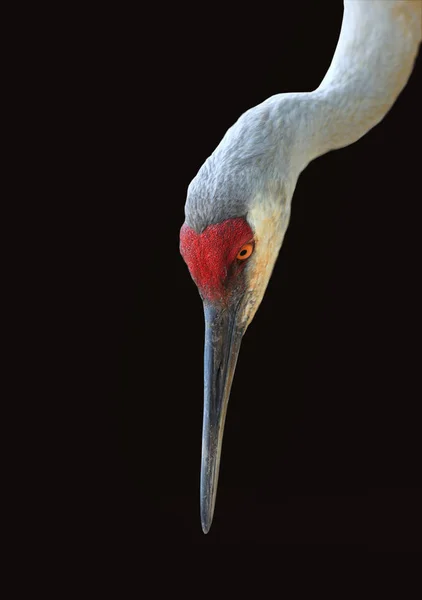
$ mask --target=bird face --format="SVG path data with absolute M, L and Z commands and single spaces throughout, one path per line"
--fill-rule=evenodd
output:
M 248 264 L 254 252 L 255 246 L 254 236 L 250 226 L 244 218 L 228 219 L 220 223 L 208 226 L 202 233 L 198 233 L 185 224 L 182 227 L 180 237 L 180 250 L 201 295 L 205 304 L 218 307 L 222 310 L 231 310 L 241 302 L 243 296 L 248 288 Z

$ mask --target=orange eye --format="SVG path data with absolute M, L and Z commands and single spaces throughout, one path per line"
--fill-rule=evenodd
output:
M 237 255 L 237 259 L 242 260 L 249 258 L 253 251 L 254 247 L 255 246 L 251 243 L 246 243 L 248 244 L 244 244 L 240 250 Z

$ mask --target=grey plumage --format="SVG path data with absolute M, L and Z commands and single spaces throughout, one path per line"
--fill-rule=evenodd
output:
M 421 27 L 422 1 L 345 0 L 345 11 L 340 37 L 331 65 L 319 87 L 315 91 L 275 95 L 244 113 L 228 131 L 215 151 L 205 162 L 189 186 L 185 209 L 186 223 L 199 232 L 209 225 L 231 218 L 247 215 L 253 203 L 276 202 L 279 190 L 285 189 L 281 203 L 290 203 L 299 173 L 315 158 L 331 150 L 346 146 L 358 140 L 382 119 L 391 107 L 410 76 L 422 36 Z
M 220 222 L 226 219 L 246 216 L 250 207 L 258 192 L 263 193 L 268 182 L 280 181 L 277 165 L 283 140 L 279 121 L 274 114 L 274 103 L 270 99 L 244 113 L 234 125 L 229 129 L 219 145 L 213 153 L 205 162 L 189 186 L 185 209 L 186 223 L 199 233 L 209 225 Z

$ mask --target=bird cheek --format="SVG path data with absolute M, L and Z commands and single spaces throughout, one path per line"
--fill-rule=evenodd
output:
M 247 280 L 245 276 L 245 270 L 244 265 L 234 265 L 231 272 L 230 277 L 230 287 L 231 295 L 237 297 L 241 296 L 245 293 L 247 284 Z

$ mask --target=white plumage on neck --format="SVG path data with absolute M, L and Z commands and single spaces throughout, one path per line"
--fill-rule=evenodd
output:
M 251 111 L 265 107 L 271 111 L 275 127 L 279 128 L 282 159 L 279 165 L 281 170 L 280 175 L 285 178 L 287 164 L 291 176 L 296 176 L 315 158 L 325 153 L 354 143 L 383 119 L 406 84 L 412 71 L 422 37 L 422 0 L 344 0 L 344 13 L 339 40 L 330 66 L 320 86 L 312 92 L 283 94 L 273 96 Z
M 356 141 L 382 120 L 393 104 L 407 82 L 412 70 L 422 36 L 422 2 L 418 0 L 397 1 L 373 0 L 344 0 L 344 14 L 340 36 L 332 62 L 320 86 L 311 96 L 310 101 L 316 100 L 315 106 L 320 106 L 318 138 L 310 156 L 310 160 L 330 150 L 346 146 Z

